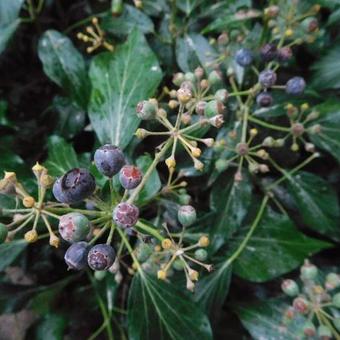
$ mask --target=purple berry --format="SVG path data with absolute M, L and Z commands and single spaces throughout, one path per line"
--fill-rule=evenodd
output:
M 299 95 L 303 93 L 306 85 L 305 80 L 301 77 L 292 77 L 286 84 L 286 93 L 288 94 L 295 95 Z
M 253 62 L 253 52 L 250 50 L 246 48 L 241 48 L 241 49 L 237 51 L 235 57 L 236 63 L 243 67 L 248 66 Z
M 123 202 L 118 204 L 115 208 L 113 212 L 113 219 L 115 223 L 119 226 L 123 228 L 130 228 L 134 226 L 137 222 L 139 217 L 139 210 L 135 205 L 125 202 Z
M 265 88 L 267 88 L 272 86 L 276 83 L 277 77 L 276 73 L 274 71 L 270 70 L 263 70 L 259 75 L 258 82 Z
M 121 185 L 126 189 L 133 189 L 137 187 L 140 183 L 142 181 L 143 175 L 141 171 L 138 167 L 131 165 L 124 165 L 120 171 L 119 178 Z
M 289 47 L 283 47 L 279 49 L 278 49 L 277 53 L 277 57 L 279 61 L 283 61 L 281 62 L 287 61 L 291 58 L 293 53 L 292 54 L 292 49 Z
M 110 268 L 114 262 L 115 258 L 115 252 L 113 248 L 109 245 L 107 244 L 98 244 L 93 247 L 89 251 L 87 259 L 88 259 L 88 264 L 90 268 L 97 271 L 101 271 L 106 270 Z
M 87 265 L 87 257 L 89 249 L 88 243 L 84 242 L 76 242 L 71 245 L 67 250 L 65 254 L 64 259 L 67 265 L 68 265 L 68 269 L 80 270 L 85 268 Z
M 81 214 L 76 212 L 72 212 L 62 216 L 59 221 L 59 233 L 63 239 L 69 242 L 76 242 L 85 240 L 90 231 L 90 224 L 88 218 Z
M 82 201 L 93 193 L 96 187 L 95 180 L 91 173 L 87 169 L 81 168 L 75 168 L 69 171 L 56 181 L 53 188 L 53 192 L 56 198 L 59 202 L 66 203 L 74 203 Z
M 112 177 L 118 173 L 125 163 L 125 158 L 123 153 L 119 147 L 107 144 L 97 149 L 94 155 L 94 161 L 96 166 L 101 173 L 108 177 Z
M 256 101 L 259 106 L 262 107 L 270 107 L 272 105 L 273 99 L 271 94 L 267 92 L 262 92 L 256 97 Z
M 277 48 L 275 44 L 269 43 L 261 47 L 260 51 L 260 55 L 263 61 L 267 62 L 275 59 L 277 55 Z

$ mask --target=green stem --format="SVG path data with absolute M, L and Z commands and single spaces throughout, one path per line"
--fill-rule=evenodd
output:
M 263 199 L 261 205 L 257 214 L 248 232 L 243 240 L 237 249 L 229 259 L 228 257 L 228 259 L 223 266 L 225 268 L 229 266 L 233 261 L 237 259 L 244 249 L 254 232 L 261 219 L 268 201 L 269 197 L 266 195 Z
M 268 123 L 254 117 L 255 116 L 249 115 L 248 118 L 251 121 L 257 124 L 270 129 L 285 132 L 290 132 L 290 128 L 286 127 L 283 127 L 276 125 Z
M 270 158 L 271 163 L 284 175 L 276 181 L 270 184 L 266 189 L 268 191 L 272 190 L 271 189 L 290 177 L 292 175 L 305 166 L 313 160 L 318 157 L 319 157 L 319 154 L 315 153 L 314 153 L 303 162 L 289 172 L 286 171 L 282 168 L 275 162 Z
M 158 164 L 170 146 L 172 142 L 172 139 L 169 139 L 164 145 L 161 150 L 157 153 L 153 161 L 144 175 L 142 181 L 132 193 L 127 201 L 129 203 L 133 203 L 142 189 L 143 189 L 147 181 Z
M 153 236 L 159 240 L 162 241 L 164 238 L 157 230 L 151 227 L 139 220 L 136 224 L 136 227 L 140 229 Z
M 106 213 L 105 211 L 93 210 L 78 209 L 70 208 L 64 208 L 50 207 L 46 206 L 44 209 L 44 211 L 58 213 L 63 214 L 71 212 L 78 212 L 83 214 L 86 215 L 101 216 Z
M 126 235 L 122 229 L 118 227 L 117 229 L 123 242 L 128 250 L 129 253 L 137 267 L 140 272 L 142 272 L 142 269 L 140 264 L 134 253 L 132 248 L 130 244 L 128 239 L 127 239 Z

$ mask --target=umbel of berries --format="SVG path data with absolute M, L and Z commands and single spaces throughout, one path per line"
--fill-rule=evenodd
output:
M 134 226 L 137 222 L 139 217 L 139 209 L 135 205 L 125 202 L 123 202 L 118 204 L 115 208 L 113 212 L 113 219 L 115 223 L 119 226 L 123 228 L 130 228 Z
M 87 243 L 85 242 L 76 242 L 71 245 L 67 250 L 65 254 L 64 259 L 67 265 L 68 265 L 68 269 L 80 270 L 84 269 L 87 265 L 87 256 L 89 251 L 89 247 Z
M 125 158 L 123 153 L 119 147 L 110 144 L 106 144 L 97 149 L 94 155 L 94 161 L 97 168 L 101 173 L 110 178 L 117 174 L 124 165 L 125 163 Z
M 113 248 L 109 245 L 107 244 L 98 244 L 91 248 L 88 254 L 88 264 L 90 268 L 97 271 L 101 271 L 106 270 L 110 268 L 114 262 L 115 258 L 115 252 Z
M 79 202 L 90 196 L 94 191 L 96 186 L 94 177 L 92 175 L 87 169 L 81 168 L 75 168 L 70 170 L 65 174 L 61 177 L 56 180 L 53 187 L 53 193 L 55 197 L 59 202 L 64 203 L 74 203 Z
M 87 217 L 81 214 L 76 212 L 72 212 L 67 214 L 60 217 L 59 224 L 59 232 L 62 238 L 67 241 L 72 243 L 85 240 L 90 231 L 90 225 L 89 221 Z
M 246 48 L 242 48 L 236 52 L 235 59 L 236 63 L 243 67 L 249 66 L 253 61 L 253 52 L 250 50 Z
M 140 183 L 142 181 L 143 175 L 141 171 L 138 167 L 131 165 L 125 165 L 120 171 L 119 178 L 121 185 L 126 189 L 130 190 L 136 188 Z

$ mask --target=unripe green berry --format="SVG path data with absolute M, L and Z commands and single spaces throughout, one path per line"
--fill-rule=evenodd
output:
M 179 198 L 179 203 L 183 205 L 185 205 L 189 204 L 191 200 L 191 196 L 185 193 L 184 193 L 180 195 Z
M 327 290 L 331 290 L 336 288 L 340 286 L 340 278 L 338 274 L 334 273 L 329 273 L 326 277 L 325 286 Z
M 317 277 L 318 273 L 318 270 L 316 266 L 312 264 L 307 260 L 306 260 L 304 264 L 301 268 L 301 279 L 306 280 L 313 280 Z
M 220 72 L 215 70 L 211 72 L 210 72 L 208 76 L 208 80 L 209 84 L 214 85 L 220 83 L 222 81 L 222 77 Z
M 3 243 L 6 239 L 8 234 L 8 230 L 6 226 L 4 224 L 0 223 L 0 244 Z
M 200 261 L 205 261 L 207 259 L 208 255 L 207 251 L 204 249 L 197 249 L 194 254 L 195 258 Z
M 105 277 L 107 272 L 105 271 L 95 271 L 94 274 L 95 279 L 99 281 L 102 281 Z
M 227 169 L 229 165 L 229 161 L 225 159 L 218 159 L 215 163 L 215 167 L 218 172 L 222 172 Z
M 183 270 L 185 266 L 184 262 L 180 259 L 176 259 L 173 263 L 173 268 L 178 271 L 182 271 Z
M 229 94 L 227 90 L 225 89 L 220 89 L 217 91 L 216 92 L 214 96 L 216 100 L 220 101 L 225 104 L 227 102 Z
M 332 302 L 335 307 L 340 308 L 340 293 L 338 293 L 334 295 L 332 299 Z
M 185 227 L 190 225 L 194 223 L 196 220 L 197 216 L 195 208 L 190 205 L 183 205 L 185 206 L 181 206 L 178 211 L 178 219 L 181 224 Z
M 144 262 L 149 258 L 152 253 L 152 248 L 150 245 L 143 243 L 141 243 L 136 249 L 136 256 L 139 262 Z
M 217 100 L 213 100 L 211 101 L 210 101 L 206 104 L 204 112 L 206 117 L 211 118 L 215 116 L 223 113 L 225 108 L 222 102 Z
M 263 140 L 262 145 L 268 147 L 273 147 L 275 142 L 273 138 L 274 137 L 269 136 L 267 137 Z
M 145 100 L 143 101 L 142 101 L 137 104 L 136 111 L 138 117 L 143 120 L 149 120 L 155 118 L 157 111 L 157 106 L 154 100 Z
M 319 337 L 323 340 L 330 339 L 332 338 L 332 333 L 330 329 L 326 326 L 324 325 L 320 325 L 318 328 L 318 329 L 317 333 Z
M 90 231 L 90 225 L 89 221 L 87 217 L 81 214 L 76 212 L 72 212 L 65 215 L 61 216 L 59 223 L 59 232 L 61 237 L 65 240 L 72 243 L 81 241 L 85 240 Z
M 299 288 L 296 282 L 290 279 L 288 279 L 283 281 L 281 287 L 283 292 L 287 295 L 291 297 L 297 296 L 299 293 Z
M 308 320 L 308 322 L 307 320 L 303 326 L 303 331 L 304 335 L 308 337 L 312 337 L 315 336 L 316 332 L 316 330 L 315 326 L 312 322 Z
M 191 72 L 188 72 L 184 74 L 184 79 L 191 82 L 192 83 L 194 83 L 196 80 L 195 74 Z

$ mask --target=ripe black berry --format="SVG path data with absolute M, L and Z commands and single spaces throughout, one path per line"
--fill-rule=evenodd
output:
M 295 95 L 299 95 L 303 93 L 306 85 L 305 80 L 301 77 L 292 77 L 286 84 L 286 93 L 288 94 Z
M 139 216 L 139 209 L 134 205 L 126 202 L 122 202 L 116 206 L 113 212 L 113 219 L 115 223 L 119 226 L 123 228 L 128 228 L 132 227 L 137 223 Z
M 260 51 L 260 55 L 263 61 L 267 62 L 270 61 L 274 60 L 277 56 L 277 48 L 275 44 L 270 43 L 263 45 Z
M 262 107 L 270 107 L 272 105 L 273 99 L 271 94 L 267 92 L 262 92 L 256 97 L 256 101 L 259 106 Z
M 250 65 L 253 61 L 253 52 L 250 50 L 246 48 L 242 48 L 236 52 L 235 59 L 237 63 L 238 64 L 243 67 Z
M 101 173 L 108 177 L 112 177 L 117 174 L 124 165 L 125 161 L 124 155 L 120 148 L 113 145 L 107 144 L 97 149 L 94 155 L 94 161 L 96 166 Z
M 64 259 L 67 265 L 68 265 L 68 269 L 80 270 L 85 268 L 87 265 L 87 257 L 89 249 L 88 243 L 84 242 L 76 242 L 71 245 L 67 250 L 65 254 Z
M 107 244 L 98 244 L 93 247 L 90 250 L 88 254 L 88 265 L 89 265 L 91 269 L 99 271 L 106 270 L 110 268 L 114 262 L 115 258 L 115 252 L 113 248 L 109 245 Z
M 66 203 L 73 203 L 78 202 L 83 200 L 89 196 L 94 192 L 96 186 L 94 177 L 90 173 L 87 169 L 79 168 L 75 168 L 65 173 L 61 178 L 57 179 L 53 187 L 53 192 L 56 198 L 59 202 Z
M 271 70 L 264 70 L 259 74 L 259 78 L 258 80 L 261 85 L 265 88 L 271 87 L 272 86 L 276 83 L 277 77 L 275 72 Z

